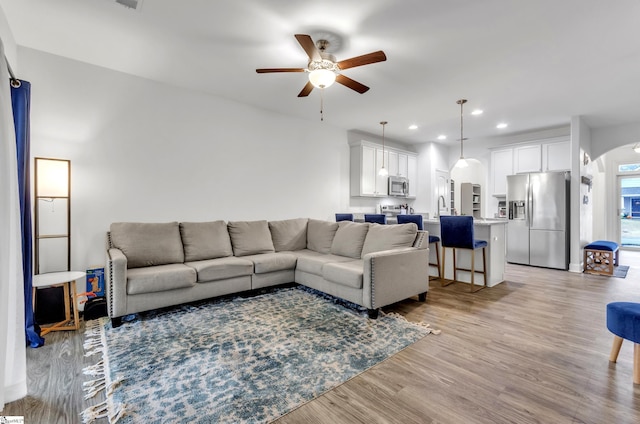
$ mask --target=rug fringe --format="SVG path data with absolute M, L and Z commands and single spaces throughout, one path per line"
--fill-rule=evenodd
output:
M 387 312 L 379 311 L 384 315 L 382 316 L 387 316 L 396 318 L 415 325 L 428 329 L 428 334 L 440 335 L 441 330 L 432 328 L 430 324 L 422 321 L 417 322 L 409 321 L 402 315 L 396 312 Z
M 107 418 L 109 423 L 114 424 L 126 415 L 127 411 L 127 407 L 123 404 L 117 405 L 113 414 L 109 414 L 108 409 L 109 409 L 107 401 L 105 401 L 85 409 L 80 415 L 82 419 L 82 424 L 91 424 L 96 420 L 102 418 Z
M 87 400 L 92 398 L 99 393 L 104 392 L 106 400 L 97 404 L 87 408 L 80 414 L 83 423 L 88 424 L 100 418 L 107 418 L 110 424 L 114 424 L 127 414 L 127 408 L 125 404 L 113 404 L 110 398 L 115 388 L 125 380 L 119 377 L 107 385 L 108 366 L 105 360 L 105 356 L 106 342 L 102 320 L 92 320 L 87 323 L 85 334 L 86 338 L 83 346 L 85 350 L 85 357 L 101 353 L 102 359 L 96 363 L 83 368 L 83 374 L 98 377 L 83 383 L 84 399 Z

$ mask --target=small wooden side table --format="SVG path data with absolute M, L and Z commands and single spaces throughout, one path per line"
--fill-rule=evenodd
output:
M 65 311 L 65 320 L 53 324 L 47 327 L 42 327 L 41 332 L 42 336 L 52 331 L 79 330 L 79 316 L 76 301 L 76 286 L 75 281 L 86 276 L 85 271 L 63 271 L 61 272 L 56 272 L 34 275 L 32 280 L 34 307 L 35 311 L 35 306 L 36 288 L 63 286 Z

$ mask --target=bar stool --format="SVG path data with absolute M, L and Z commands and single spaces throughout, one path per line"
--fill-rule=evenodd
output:
M 609 360 L 615 363 L 624 339 L 629 340 L 634 343 L 633 378 L 633 383 L 640 386 L 640 303 L 622 302 L 613 302 L 606 305 L 606 323 L 608 330 L 614 334 L 614 340 Z
M 364 214 L 364 221 L 366 222 L 373 223 L 386 224 L 386 215 L 384 214 Z
M 343 221 L 354 221 L 354 215 L 351 213 L 336 213 L 335 216 L 336 222 Z
M 479 240 L 474 239 L 473 217 L 469 216 L 440 216 L 440 224 L 443 253 L 442 268 L 445 269 L 446 255 L 446 248 L 453 248 L 453 268 L 454 276 L 453 281 L 443 282 L 441 286 L 445 286 L 457 281 L 457 270 L 469 271 L 471 274 L 471 293 L 475 292 L 487 286 L 486 275 L 487 268 L 486 259 L 486 248 L 488 245 L 487 241 Z M 456 249 L 465 249 L 471 251 L 471 265 L 470 269 L 460 268 L 457 267 Z M 483 271 L 475 271 L 475 250 L 482 248 L 483 258 Z M 484 284 L 475 290 L 474 281 L 474 276 L 476 272 L 483 274 Z
M 438 279 L 442 278 L 442 274 L 441 270 L 440 261 L 439 245 L 440 239 L 438 236 L 429 235 L 429 245 L 434 244 L 435 248 L 436 258 L 436 263 L 429 263 L 430 266 L 437 266 L 438 276 L 436 277 L 429 276 L 430 280 L 434 279 Z M 408 215 L 397 215 L 397 220 L 398 224 L 409 223 L 413 222 L 418 226 L 418 230 L 424 230 L 423 219 L 422 215 Z

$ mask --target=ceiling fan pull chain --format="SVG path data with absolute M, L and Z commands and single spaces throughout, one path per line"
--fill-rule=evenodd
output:
M 320 109 L 321 121 L 323 121 L 323 95 L 324 89 L 322 88 L 320 89 L 321 101 L 321 105 Z

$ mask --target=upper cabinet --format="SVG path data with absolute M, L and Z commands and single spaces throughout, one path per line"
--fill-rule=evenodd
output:
M 383 159 L 390 176 L 401 176 L 409 179 L 409 197 L 415 197 L 417 190 L 417 154 L 386 147 L 383 154 L 382 146 L 364 141 L 350 145 L 350 186 L 351 196 L 378 197 L 388 196 L 388 177 L 382 177 L 377 173 L 383 164 Z
M 566 141 L 547 143 L 542 144 L 542 167 L 544 171 L 571 171 L 571 158 L 570 141 L 566 139 Z
M 509 148 L 505 149 L 495 150 L 491 152 L 491 188 L 493 196 L 506 196 L 506 176 L 514 174 L 513 165 L 513 148 Z
M 491 185 L 490 189 L 493 196 L 500 197 L 506 196 L 506 176 L 514 174 L 532 172 L 561 171 L 571 171 L 571 158 L 570 141 L 563 137 L 548 140 L 497 148 L 491 151 L 490 174 Z
M 514 173 L 540 172 L 542 170 L 541 155 L 541 147 L 540 143 L 535 145 L 519 146 L 514 148 Z

